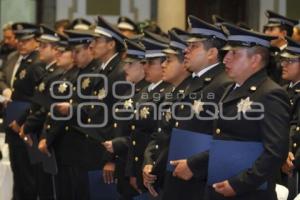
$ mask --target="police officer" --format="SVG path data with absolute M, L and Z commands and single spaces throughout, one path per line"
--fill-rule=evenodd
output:
M 162 67 L 161 65 L 165 58 L 165 54 L 161 51 L 167 47 L 167 45 L 163 44 L 153 38 L 161 38 L 161 36 L 154 34 L 152 39 L 146 37 L 142 40 L 146 48 L 146 58 L 148 63 L 145 67 L 145 79 L 150 82 L 150 85 L 144 88 L 141 92 L 141 96 L 138 102 L 134 108 L 136 111 L 137 119 L 130 122 L 130 140 L 128 160 L 127 167 L 127 173 L 130 177 L 130 184 L 140 193 L 146 192 L 146 189 L 143 184 L 142 172 L 143 164 L 143 155 L 146 147 L 154 130 L 158 129 L 156 121 L 157 117 L 157 112 L 155 112 L 160 104 L 163 100 L 165 95 L 168 91 L 172 89 L 169 83 L 164 82 L 162 79 Z
M 52 82 L 62 75 L 63 71 L 62 69 L 56 67 L 56 60 L 58 52 L 56 44 L 60 39 L 56 33 L 48 27 L 41 25 L 40 28 L 40 35 L 37 39 L 40 43 L 39 53 L 40 63 L 37 63 L 35 67 L 39 67 L 45 69 L 40 81 L 35 87 L 35 91 L 33 97 L 31 98 L 32 104 L 30 112 L 22 126 L 19 134 L 22 139 L 24 139 L 29 146 L 32 146 L 27 148 L 32 148 L 37 150 L 37 139 L 33 141 L 33 137 L 38 138 L 40 137 L 42 128 L 49 109 L 50 109 L 49 101 L 50 93 L 50 86 Z M 45 173 L 43 168 L 43 164 L 37 160 L 32 160 L 32 164 L 34 164 L 35 170 L 35 178 L 37 183 L 39 183 L 37 186 L 38 195 L 40 199 L 51 199 L 55 197 L 55 193 L 53 190 L 52 181 L 52 177 L 49 173 Z M 35 141 L 35 144 L 32 142 Z
M 150 141 L 145 151 L 144 155 L 144 159 L 143 176 L 144 186 L 148 189 L 152 196 L 158 196 L 158 191 L 161 195 L 163 192 L 163 181 L 165 172 L 168 141 L 168 135 L 174 125 L 174 120 L 172 120 L 171 107 L 173 102 L 180 102 L 185 96 L 191 80 L 190 72 L 187 71 L 184 67 L 184 51 L 187 45 L 185 41 L 179 34 L 184 35 L 188 33 L 177 29 L 172 29 L 169 33 L 170 42 L 168 48 L 163 50 L 166 55 L 166 59 L 162 65 L 163 69 L 163 80 L 172 84 L 173 88 L 172 92 L 166 95 L 163 104 L 163 109 L 165 112 L 161 113 L 161 119 L 158 123 L 158 129 L 153 133 Z
M 39 51 L 39 55 L 40 63 L 36 64 L 40 67 L 45 69 L 45 72 L 39 84 L 35 88 L 35 93 L 32 100 L 36 105 L 31 108 L 31 115 L 27 117 L 27 118 L 21 129 L 20 134 L 19 132 L 21 138 L 24 138 L 26 134 L 39 134 L 41 129 L 47 113 L 49 108 L 49 106 L 44 107 L 47 103 L 50 96 L 50 86 L 52 82 L 59 77 L 63 73 L 62 69 L 56 67 L 57 56 L 58 52 L 57 47 L 57 43 L 60 39 L 56 32 L 45 26 L 41 25 L 40 28 L 40 35 L 37 39 L 40 43 Z
M 90 44 L 94 38 L 93 34 L 88 32 L 76 31 L 66 31 L 69 37 L 69 42 L 72 47 L 74 62 L 75 66 L 79 69 L 78 75 L 78 85 L 74 85 L 72 89 L 73 91 L 71 98 L 67 98 L 62 102 L 56 104 L 55 109 L 59 115 L 57 113 L 56 117 L 64 117 L 64 122 L 63 127 L 57 135 L 57 144 L 56 148 L 58 163 L 58 178 L 60 191 L 59 193 L 62 199 L 89 199 L 89 188 L 88 171 L 94 164 L 100 161 L 97 159 L 91 159 L 90 155 L 94 155 L 96 151 L 90 151 L 89 146 L 94 145 L 78 128 L 79 126 L 76 113 L 79 105 L 83 102 L 90 101 L 81 95 L 93 95 L 93 86 L 94 80 L 89 76 L 92 74 L 99 73 L 100 67 L 99 62 L 94 59 Z M 81 109 L 81 114 L 83 118 L 87 116 L 88 108 Z M 45 129 L 51 135 L 52 124 L 46 124 Z M 65 119 L 69 117 L 68 116 L 72 117 L 68 120 Z M 71 115 L 73 110 L 74 115 Z
M 284 87 L 288 93 L 289 98 L 290 100 L 290 104 L 292 108 L 291 114 L 290 129 L 290 150 L 287 159 L 282 168 L 283 172 L 288 175 L 291 183 L 293 179 L 290 177 L 296 177 L 298 172 L 299 166 L 299 152 L 298 147 L 299 143 L 299 139 L 297 136 L 300 130 L 299 125 L 300 125 L 299 120 L 299 113 L 300 115 L 299 104 L 300 85 L 299 83 L 300 79 L 299 56 L 299 43 L 292 39 L 287 37 L 288 46 L 286 48 L 280 55 L 281 59 L 281 64 L 283 69 L 282 74 L 282 78 L 290 82 Z M 291 185 L 287 185 L 289 186 L 289 197 L 293 199 L 298 192 L 296 190 L 299 183 L 295 182 Z M 295 172 L 292 171 L 295 169 Z
M 280 15 L 279 14 L 269 10 L 268 9 L 265 13 L 268 20 L 267 24 L 264 25 L 264 31 L 263 31 L 266 35 L 278 37 L 271 42 L 273 48 L 271 48 L 271 54 L 270 63 L 267 69 L 269 75 L 272 79 L 273 80 L 282 85 L 284 84 L 284 81 L 282 81 L 281 76 L 281 72 L 282 72 L 279 59 L 279 52 L 285 48 L 287 44 L 285 38 L 285 36 L 291 37 L 293 33 L 293 27 L 299 22 L 296 20 L 290 19 L 284 16 Z
M 220 62 L 221 57 L 220 52 L 221 47 L 225 44 L 227 38 L 221 29 L 193 16 L 189 16 L 189 21 L 191 28 L 190 37 L 188 40 L 188 46 L 185 57 L 185 65 L 187 69 L 193 73 L 193 79 L 187 92 L 188 96 L 182 100 L 191 105 L 189 106 L 181 105 L 176 114 L 176 116 L 186 117 L 192 114 L 192 118 L 189 120 L 174 120 L 174 128 L 181 130 L 185 130 L 197 133 L 203 133 L 211 136 L 213 124 L 212 120 L 201 120 L 209 116 L 209 112 L 215 113 L 215 111 L 212 107 L 204 105 L 207 102 L 217 104 L 225 88 L 230 82 L 225 73 L 223 65 Z M 173 173 L 167 173 L 165 184 L 163 199 L 182 199 L 187 197 L 190 199 L 199 199 L 203 198 L 205 186 L 205 174 L 204 170 L 199 170 L 195 167 L 203 164 L 197 156 L 181 160 L 172 161 L 172 163 L 175 167 Z M 180 191 L 178 188 L 186 188 Z M 204 117 L 199 119 L 199 116 Z
M 11 101 L 21 101 L 30 102 L 35 90 L 35 87 L 39 82 L 44 71 L 44 69 L 35 66 L 34 63 L 38 62 L 38 50 L 37 52 L 38 43 L 36 39 L 38 31 L 38 27 L 32 24 L 26 23 L 16 23 L 11 25 L 18 40 L 19 61 L 13 68 L 11 81 L 12 89 L 7 88 L 8 93 L 11 93 Z M 14 181 L 13 196 L 14 199 L 32 199 L 36 198 L 36 185 L 33 168 L 30 163 L 25 144 L 23 140 L 19 137 L 18 133 L 20 129 L 20 125 L 22 124 L 24 119 L 20 119 L 20 121 L 13 121 L 6 129 L 6 140 L 9 146 L 11 167 L 12 167 Z M 14 112 L 21 112 L 17 110 Z
M 47 97 L 50 98 L 50 102 L 54 104 L 56 102 L 63 101 L 64 96 L 69 97 L 73 89 L 73 85 L 75 85 L 77 78 L 79 69 L 74 65 L 74 61 L 71 48 L 68 41 L 68 38 L 60 35 L 60 40 L 57 45 L 58 53 L 56 65 L 60 68 L 64 70 L 63 74 L 59 78 L 55 84 L 51 83 L 52 86 L 51 89 L 53 95 Z M 48 113 L 44 123 L 42 134 L 39 143 L 39 150 L 45 154 L 49 154 L 49 149 L 55 142 L 57 133 L 59 135 L 60 129 L 65 124 L 62 122 L 56 121 L 51 117 L 51 113 Z M 46 127 L 49 125 L 52 127 L 48 132 L 44 127 Z
M 139 42 L 135 42 L 131 40 L 125 40 L 126 46 L 127 47 L 126 56 L 123 61 L 124 63 L 124 71 L 126 75 L 126 81 L 131 82 L 133 87 L 128 90 L 125 95 L 126 99 L 121 99 L 118 103 L 114 108 L 115 116 L 122 119 L 114 119 L 112 134 L 113 134 L 113 139 L 104 143 L 105 148 L 110 152 L 114 154 L 114 159 L 112 160 L 115 165 L 115 174 L 111 173 L 109 177 L 105 177 L 104 181 L 108 183 L 110 182 L 114 182 L 114 177 L 117 178 L 117 182 L 118 190 L 121 195 L 121 199 L 130 199 L 138 193 L 130 186 L 129 181 L 129 177 L 125 175 L 125 170 L 124 166 L 126 166 L 128 148 L 129 144 L 130 132 L 130 128 L 129 124 L 130 120 L 130 116 L 132 117 L 134 113 L 133 107 L 136 102 L 138 102 L 141 95 L 141 90 L 149 83 L 145 79 L 144 67 L 147 64 L 145 60 L 145 49 L 143 45 Z
M 220 109 L 219 116 L 214 123 L 213 136 L 215 142 L 235 142 L 231 147 L 232 149 L 237 148 L 234 152 L 240 152 L 239 148 L 235 145 L 238 142 L 243 142 L 243 147 L 249 143 L 256 143 L 260 144 L 261 150 L 253 158 L 253 164 L 239 171 L 231 177 L 226 178 L 215 183 L 209 183 L 209 199 L 277 199 L 275 191 L 275 180 L 274 175 L 276 175 L 287 155 L 288 149 L 289 113 L 288 97 L 284 90 L 267 76 L 266 68 L 268 61 L 270 42 L 273 38 L 269 36 L 263 35 L 252 31 L 248 31 L 232 25 L 225 25 L 229 31 L 228 46 L 229 50 L 224 59 L 227 75 L 234 80 L 235 83 L 229 86 L 224 93 L 220 101 Z M 214 169 L 217 163 L 225 168 L 234 166 L 228 163 L 224 165 L 221 164 L 232 157 L 225 152 L 230 148 L 220 148 L 221 153 L 212 166 L 209 163 L 210 169 Z M 209 162 L 216 156 L 213 151 L 210 151 Z M 254 109 L 260 109 L 255 113 L 249 113 Z M 232 162 L 244 162 L 243 158 Z M 246 151 L 247 154 L 252 154 L 254 151 Z M 208 178 L 214 175 L 209 172 Z

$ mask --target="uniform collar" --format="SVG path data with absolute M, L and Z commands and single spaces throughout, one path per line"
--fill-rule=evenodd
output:
M 104 70 L 105 70 L 106 67 L 111 61 L 112 60 L 119 54 L 117 53 L 116 52 L 113 56 L 108 59 L 108 61 L 105 61 L 107 62 L 101 64 L 101 69 Z
M 45 69 L 47 70 L 56 63 L 56 59 L 55 61 L 53 61 L 46 65 Z
M 161 83 L 162 83 L 162 80 L 161 80 L 156 83 L 151 83 L 148 87 L 148 92 L 152 91 L 153 90 Z
M 289 88 L 292 88 L 298 85 L 299 83 L 300 85 L 300 80 L 294 83 L 292 81 L 289 85 Z
M 193 72 L 192 76 L 195 77 L 196 76 L 200 77 L 208 71 L 218 65 L 219 65 L 219 61 L 218 63 L 216 63 L 207 67 L 206 67 L 198 72 L 198 73 Z

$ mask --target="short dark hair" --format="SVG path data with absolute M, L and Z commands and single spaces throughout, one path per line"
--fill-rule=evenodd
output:
M 102 37 L 106 40 L 104 41 L 108 42 L 115 41 L 116 46 L 115 47 L 115 52 L 117 52 L 121 53 L 125 51 L 126 50 L 123 44 L 122 44 L 118 41 L 116 39 L 105 36 Z
M 285 31 L 284 30 L 287 32 L 287 36 L 291 37 L 293 33 L 293 27 L 285 25 L 280 25 L 279 27 L 281 31 Z
M 184 60 L 184 51 L 178 51 L 178 54 L 176 55 L 177 57 L 181 64 Z
M 270 56 L 269 50 L 265 47 L 259 46 L 253 46 L 255 47 L 247 48 L 247 52 L 248 56 L 253 56 L 251 55 L 257 54 L 261 55 L 262 59 L 261 58 L 262 66 L 264 67 L 268 65 Z
M 268 28 L 273 28 L 277 27 L 281 30 L 279 31 L 286 31 L 287 35 L 287 36 L 291 37 L 293 33 L 293 27 L 292 27 L 285 25 L 280 25 L 272 27 L 266 26 L 265 25 L 263 30 L 264 34 L 265 32 Z
M 218 59 L 219 61 L 223 59 L 223 54 L 221 54 L 221 48 L 225 45 L 225 41 L 222 41 L 218 39 L 213 38 L 209 38 L 209 39 L 203 41 L 203 46 L 206 51 L 212 48 L 216 48 L 218 51 Z

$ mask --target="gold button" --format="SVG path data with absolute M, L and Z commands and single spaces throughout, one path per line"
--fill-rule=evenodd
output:
M 175 127 L 178 127 L 179 126 L 179 122 L 176 122 L 175 125 Z
M 158 132 L 161 132 L 163 130 L 160 128 L 158 128 Z
M 298 125 L 296 128 L 296 131 L 300 131 L 300 127 Z
M 180 107 L 182 109 L 184 109 L 184 105 L 182 103 Z
M 138 157 L 135 157 L 135 158 L 136 163 L 139 159 Z
M 73 103 L 73 99 L 70 99 L 69 102 L 71 105 Z
M 12 92 L 16 91 L 14 90 L 16 89 L 12 88 Z
M 97 95 L 97 91 L 94 91 L 94 95 Z
M 49 125 L 47 125 L 47 129 L 50 129 L 52 127 Z
M 118 112 L 120 110 L 117 108 L 116 107 L 115 112 Z
M 65 128 L 65 131 L 68 131 L 69 129 L 69 127 L 67 125 Z
M 48 116 L 50 117 L 51 116 L 51 112 L 48 112 Z
M 218 127 L 216 130 L 217 135 L 218 134 L 222 133 L 221 132 L 221 131 Z
M 293 147 L 297 147 L 297 143 L 293 143 Z
M 159 145 L 156 145 L 155 148 L 158 149 L 159 147 Z
M 256 91 L 257 87 L 256 89 L 256 86 L 251 86 L 250 89 L 252 91 Z
M 117 123 L 115 123 L 113 124 L 114 128 L 117 128 Z
M 87 121 L 89 123 L 91 123 L 91 118 L 88 118 Z
M 132 125 L 131 128 L 131 130 L 135 130 L 135 125 Z
M 134 146 L 136 145 L 136 141 L 134 139 L 132 142 L 133 147 Z
M 76 86 L 74 86 L 73 89 L 73 91 L 76 91 Z

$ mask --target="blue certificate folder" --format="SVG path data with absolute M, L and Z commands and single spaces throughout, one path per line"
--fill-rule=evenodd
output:
M 213 140 L 212 145 L 209 152 L 208 177 L 208 182 L 207 180 L 208 185 L 212 185 L 215 183 L 221 182 L 239 174 L 239 173 L 252 167 L 254 163 L 263 151 L 263 146 L 261 142 L 236 141 L 222 140 Z M 263 184 L 259 189 L 266 189 L 267 184 Z
M 209 150 L 209 149 L 211 145 L 212 137 L 211 135 L 184 130 L 178 129 L 173 128 L 171 138 L 168 157 L 167 170 L 173 172 L 174 168 L 170 163 L 171 160 L 185 159 L 196 154 Z
M 143 193 L 137 196 L 133 197 L 133 200 L 149 200 L 150 198 L 149 197 L 149 193 L 147 192 L 145 193 Z
M 13 101 L 9 103 L 8 104 L 5 110 L 5 114 L 4 121 L 5 127 L 9 127 L 8 126 L 11 122 L 15 120 L 19 120 L 24 113 L 25 112 L 30 109 L 31 104 L 29 102 L 21 101 Z
M 88 173 L 89 179 L 90 199 L 93 200 L 115 200 L 119 198 L 119 195 L 117 191 L 117 186 L 115 183 L 111 184 L 108 184 L 104 183 L 102 170 L 97 170 L 93 171 L 89 171 Z

